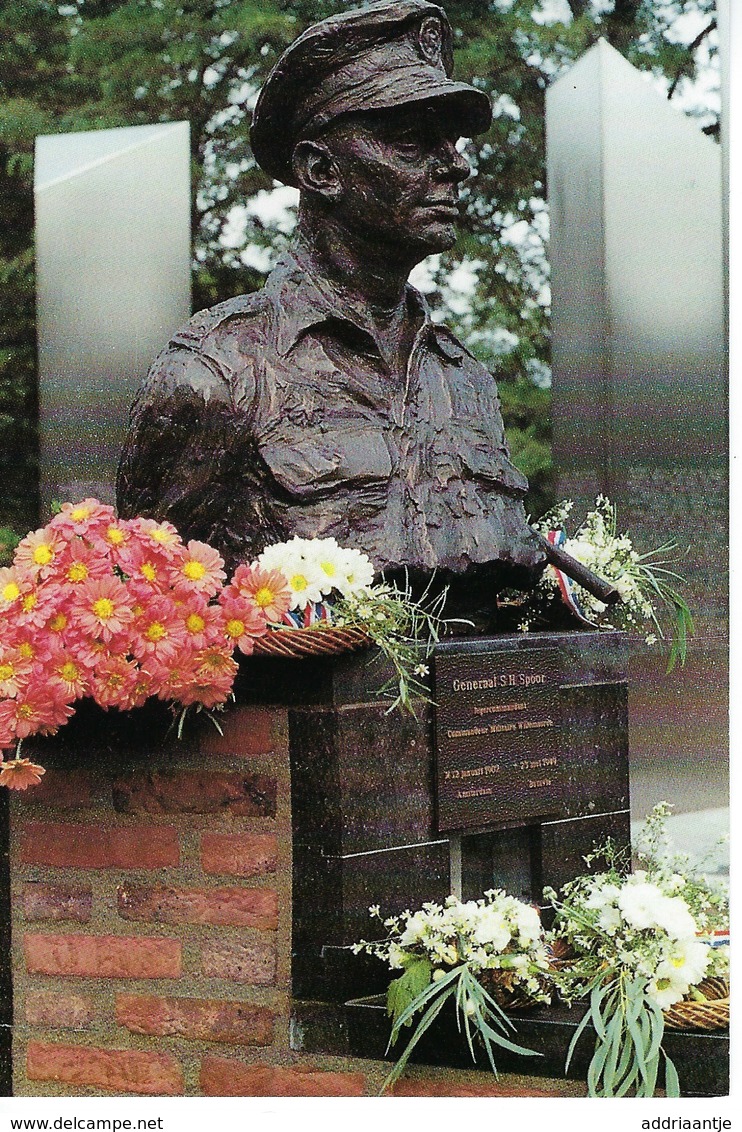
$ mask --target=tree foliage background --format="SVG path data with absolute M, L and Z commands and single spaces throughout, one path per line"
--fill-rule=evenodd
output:
M 262 81 L 284 47 L 312 22 L 357 4 L 333 0 L 107 0 L 0 0 L 0 522 L 24 531 L 37 521 L 33 212 L 33 148 L 35 135 L 188 119 L 191 127 L 194 310 L 261 285 L 274 254 L 291 229 L 291 212 L 273 207 L 273 183 L 253 163 L 248 142 L 249 116 Z M 508 436 L 515 459 L 532 481 L 532 508 L 538 512 L 550 499 L 548 216 L 545 201 L 544 95 L 548 83 L 602 36 L 677 100 L 715 54 L 714 0 L 444 0 L 457 40 L 456 74 L 490 93 L 496 117 L 490 134 L 468 144 L 468 156 L 478 175 L 465 186 L 465 215 L 457 248 L 428 265 L 429 280 L 442 286 L 431 296 L 469 345 L 498 375 Z M 712 113 L 701 107 L 702 127 L 712 133 L 719 129 Z

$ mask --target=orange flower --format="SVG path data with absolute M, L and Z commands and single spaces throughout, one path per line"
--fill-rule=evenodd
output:
M 181 587 L 198 591 L 209 597 L 219 592 L 226 577 L 223 567 L 224 561 L 217 551 L 210 545 L 191 539 L 185 547 L 181 549 L 173 573 L 173 583 L 176 588 Z
M 0 785 L 5 786 L 11 789 L 25 790 L 30 786 L 40 783 L 41 777 L 45 772 L 44 768 L 32 762 L 26 758 L 16 758 L 9 762 L 0 761 Z
M 259 611 L 267 623 L 276 623 L 281 621 L 284 613 L 288 610 L 291 604 L 291 593 L 285 577 L 281 571 L 264 569 L 256 564 L 251 566 L 243 565 L 238 566 L 231 583 L 231 587 L 227 587 L 224 592 L 225 599 L 231 596 L 230 589 L 244 598 Z
M 14 564 L 16 568 L 33 577 L 44 578 L 53 573 L 62 549 L 62 542 L 56 534 L 47 528 L 42 528 L 28 534 L 17 546 L 14 557 Z

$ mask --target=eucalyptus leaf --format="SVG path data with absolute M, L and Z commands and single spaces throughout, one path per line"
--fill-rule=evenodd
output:
M 381 1089 L 382 1093 L 398 1079 L 405 1067 L 414 1048 L 441 1011 L 447 999 L 453 995 L 454 989 L 450 984 L 443 988 L 436 999 L 430 1006 L 417 1025 L 404 1051 L 385 1080 Z
M 456 968 L 446 973 L 444 978 L 437 981 L 431 981 L 419 995 L 409 1003 L 407 1007 L 402 1011 L 393 1025 L 388 1045 L 388 1049 L 394 1044 L 402 1026 L 428 1003 L 430 999 L 442 993 L 454 981 L 460 977 L 461 968 Z
M 610 1019 L 606 1028 L 606 1038 L 605 1043 L 607 1050 L 603 1071 L 604 1086 L 611 1094 L 613 1090 L 616 1071 L 623 1043 L 627 1038 L 625 1022 L 625 1014 L 623 1008 L 620 1004 Z
M 571 1061 L 575 1048 L 580 1037 L 592 1020 L 591 1011 L 586 1010 L 569 1044 L 565 1066 L 565 1073 L 568 1072 Z
M 663 1051 L 665 1062 L 665 1080 L 666 1096 L 673 1098 L 681 1096 L 679 1080 L 676 1068 L 674 1064 L 667 1054 Z

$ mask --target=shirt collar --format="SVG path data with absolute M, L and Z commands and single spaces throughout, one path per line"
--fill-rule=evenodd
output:
M 350 324 L 370 338 L 378 348 L 373 332 L 363 321 L 357 312 L 350 310 L 328 281 L 312 276 L 306 266 L 300 245 L 296 245 L 282 254 L 266 283 L 266 290 L 270 292 L 279 313 L 276 337 L 278 354 L 286 356 L 303 333 L 313 326 L 330 321 L 340 321 Z M 442 354 L 451 361 L 460 361 L 465 351 L 448 329 L 432 321 L 429 307 L 423 295 L 408 283 L 406 289 L 408 302 L 423 315 L 423 325 L 420 332 L 436 345 Z

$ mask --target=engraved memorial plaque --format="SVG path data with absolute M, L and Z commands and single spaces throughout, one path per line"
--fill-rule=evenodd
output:
M 437 761 L 437 824 L 440 832 L 482 827 L 508 821 L 528 822 L 553 815 L 558 809 L 564 787 L 560 753 L 559 687 L 561 678 L 560 655 L 556 648 L 540 647 L 475 652 L 460 651 L 444 646 L 435 652 L 435 684 Z

